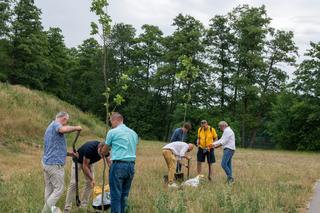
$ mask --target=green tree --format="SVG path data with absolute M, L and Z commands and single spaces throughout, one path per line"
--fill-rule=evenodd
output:
M 47 60 L 48 52 L 48 43 L 46 35 L 43 31 L 40 18 L 41 11 L 36 7 L 33 0 L 20 0 L 14 8 L 15 18 L 13 22 L 13 32 L 12 36 L 13 48 L 12 54 L 13 62 L 13 68 L 9 75 L 10 82 L 14 84 L 18 83 L 37 89 L 44 89 L 43 81 L 48 78 L 47 72 L 46 71 L 49 65 Z
M 227 91 L 231 89 L 231 84 L 230 79 L 232 74 L 235 70 L 233 60 L 234 55 L 233 51 L 235 43 L 235 39 L 233 34 L 229 25 L 229 21 L 227 16 L 222 16 L 218 15 L 210 20 L 209 29 L 207 30 L 205 42 L 206 46 L 206 51 L 211 64 L 211 68 L 217 80 L 216 85 L 218 82 L 219 86 L 216 94 L 220 100 L 220 105 L 221 113 L 224 114 L 225 108 L 225 102 L 230 102 L 230 98 Z
M 236 67 L 236 71 L 233 76 L 233 89 L 234 93 L 233 102 L 233 115 L 239 114 L 241 122 L 241 141 L 244 146 L 248 137 L 247 135 L 250 129 L 255 123 L 256 103 L 258 99 L 258 90 L 257 86 L 258 80 L 258 74 L 260 70 L 264 68 L 263 57 L 263 51 L 266 44 L 266 39 L 269 28 L 270 18 L 268 17 L 264 6 L 258 7 L 250 7 L 246 5 L 236 7 L 229 15 L 232 29 L 234 32 L 236 40 L 235 59 Z M 240 112 L 237 112 L 237 103 L 241 103 L 239 107 Z
M 98 17 L 98 23 L 93 22 L 91 24 L 92 31 L 91 32 L 92 35 L 98 35 L 101 39 L 103 44 L 102 46 L 103 50 L 102 59 L 102 70 L 104 82 L 104 89 L 105 87 L 103 94 L 105 98 L 105 120 L 107 131 L 110 127 L 109 126 L 109 108 L 110 102 L 109 104 L 110 91 L 108 79 L 108 66 L 107 62 L 108 54 L 108 41 L 110 33 L 111 27 L 111 21 L 110 17 L 107 12 L 108 1 L 106 0 L 92 0 L 92 2 L 90 10 L 95 13 Z M 101 28 L 99 33 L 99 28 L 98 24 L 102 27 Z
M 293 32 L 290 31 L 288 32 L 270 29 L 270 35 L 271 39 L 267 41 L 264 59 L 265 66 L 259 73 L 258 80 L 260 97 L 257 106 L 258 109 L 265 109 L 263 110 L 257 110 L 255 117 L 256 117 L 255 123 L 253 123 L 250 144 L 251 148 L 254 145 L 257 133 L 261 127 L 262 123 L 262 119 L 265 119 L 269 111 L 274 100 L 275 94 L 280 92 L 285 85 L 285 81 L 288 77 L 284 68 L 284 65 L 290 66 L 294 66 L 298 52 L 297 54 L 297 48 L 294 42 L 293 37 Z
M 305 53 L 306 59 L 300 64 L 298 70 L 294 73 L 296 77 L 294 78 L 295 91 L 305 96 L 320 99 L 320 81 L 319 83 L 320 75 L 320 42 L 316 43 L 314 42 L 310 42 L 310 44 L 311 48 Z
M 67 49 L 65 45 L 63 36 L 60 28 L 51 28 L 47 31 L 48 47 L 48 55 L 49 65 L 48 70 L 46 70 L 47 74 L 47 78 L 44 80 L 43 84 L 46 90 L 54 94 L 63 99 L 66 97 L 66 92 L 67 88 L 66 82 L 67 72 L 69 68 L 69 57 Z
M 1 1 L 0 2 L 0 59 L 1 57 L 0 64 L 0 81 L 6 81 L 8 77 L 8 73 L 12 64 L 11 56 L 12 44 L 10 41 L 10 36 L 12 17 L 12 8 L 11 10 L 12 1 L 10 0 L 3 0 Z

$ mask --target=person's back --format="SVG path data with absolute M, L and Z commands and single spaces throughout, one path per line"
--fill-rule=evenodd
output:
M 52 121 L 45 131 L 44 140 L 44 148 L 43 159 L 43 163 L 47 165 L 64 165 L 65 163 L 65 159 L 67 152 L 66 142 L 64 134 L 60 133 L 59 130 L 62 126 L 59 122 L 55 121 Z
M 111 143 L 107 145 L 109 145 L 112 149 L 111 151 L 112 155 L 112 160 L 134 161 L 136 158 L 136 146 L 138 142 L 138 136 L 135 131 L 134 131 L 123 124 L 120 124 L 120 125 L 113 129 L 112 129 L 108 132 L 107 141 L 111 141 Z
M 78 163 L 82 164 L 83 160 L 83 156 L 84 157 L 90 160 L 90 164 L 92 164 L 100 160 L 101 158 L 100 154 L 98 153 L 98 149 L 100 142 L 98 141 L 89 141 L 84 144 L 78 149 L 79 158 L 78 159 Z

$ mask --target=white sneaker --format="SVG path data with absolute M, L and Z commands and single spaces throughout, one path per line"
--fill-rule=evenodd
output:
M 168 187 L 171 188 L 178 188 L 179 186 L 175 183 L 171 183 L 173 184 L 168 184 Z
M 62 213 L 62 211 L 60 210 L 61 209 L 55 206 L 52 206 L 51 208 L 51 212 L 54 213 Z

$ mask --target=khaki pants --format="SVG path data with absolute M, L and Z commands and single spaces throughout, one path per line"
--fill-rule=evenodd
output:
M 42 162 L 44 174 L 45 188 L 45 204 L 42 211 L 43 213 L 48 212 L 50 212 L 51 207 L 55 206 L 57 202 L 62 195 L 64 190 L 64 166 L 60 165 L 46 165 Z
M 65 203 L 64 212 L 70 212 L 72 207 L 72 203 L 75 202 L 76 187 L 75 174 L 75 164 L 76 163 L 72 162 L 71 171 L 70 185 L 69 185 L 68 189 Z M 91 183 L 90 179 L 86 176 L 84 174 L 85 178 L 85 185 L 83 193 L 81 198 L 81 205 L 82 207 L 86 207 L 88 205 L 91 192 L 92 188 L 91 187 Z M 78 177 L 79 177 L 82 170 L 82 164 L 79 164 L 78 162 Z M 90 169 L 92 172 L 93 175 L 93 164 L 90 164 Z M 80 182 L 80 180 L 77 181 Z
M 168 182 L 169 184 L 173 183 L 174 176 L 176 164 L 176 160 L 175 156 L 172 152 L 172 151 L 168 149 L 164 149 L 162 152 L 168 168 Z

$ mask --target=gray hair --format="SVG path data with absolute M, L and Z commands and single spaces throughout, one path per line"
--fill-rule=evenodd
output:
M 117 112 L 113 112 L 110 117 L 111 120 L 115 120 L 113 119 L 119 120 L 123 120 L 123 116 L 119 113 Z
M 228 124 L 226 121 L 220 121 L 218 125 L 221 126 L 226 126 L 227 128 Z
M 59 118 L 61 118 L 67 116 L 69 119 L 69 114 L 66 112 L 60 111 L 62 112 L 58 112 L 56 115 L 56 119 Z

